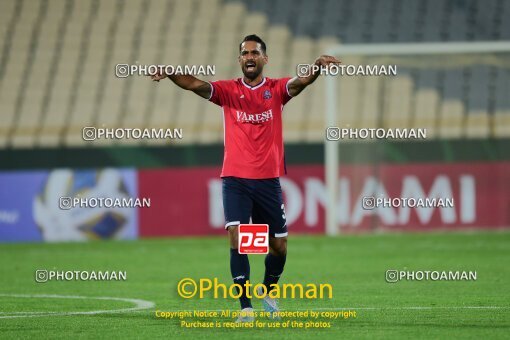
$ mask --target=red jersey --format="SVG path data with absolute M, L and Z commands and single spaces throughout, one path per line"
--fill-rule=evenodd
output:
M 231 176 L 250 179 L 259 179 L 281 177 L 285 172 L 282 125 L 282 115 L 283 107 L 291 98 L 288 92 L 287 82 L 292 78 L 272 79 L 265 77 L 260 84 L 252 87 L 246 84 L 242 78 L 212 82 L 212 93 L 209 100 L 222 107 L 224 123 L 224 159 L 221 177 Z

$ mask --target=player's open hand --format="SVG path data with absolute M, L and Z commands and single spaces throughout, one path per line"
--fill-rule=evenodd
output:
M 168 77 L 168 75 L 164 73 L 160 73 L 158 72 L 157 74 L 153 75 L 150 76 L 153 81 L 159 82 L 159 81 Z
M 326 67 L 332 64 L 333 64 L 337 65 L 341 63 L 341 61 L 332 56 L 325 55 L 321 55 L 320 57 L 315 60 L 315 65 L 320 66 Z

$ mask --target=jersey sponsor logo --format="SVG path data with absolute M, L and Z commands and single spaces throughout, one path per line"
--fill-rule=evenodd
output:
M 236 111 L 237 121 L 242 123 L 246 123 L 259 124 L 266 122 L 273 119 L 273 114 L 271 109 L 268 110 L 261 113 L 253 114 L 249 114 L 245 112 L 240 111 Z
M 239 254 L 267 254 L 269 250 L 269 228 L 268 224 L 240 224 L 238 228 L 238 250 Z

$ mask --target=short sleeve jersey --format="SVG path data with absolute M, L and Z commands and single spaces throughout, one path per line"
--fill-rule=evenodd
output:
M 291 78 L 272 79 L 265 77 L 260 84 L 252 87 L 245 83 L 242 78 L 211 82 L 212 90 L 210 101 L 222 107 L 224 123 L 224 159 L 221 177 L 231 176 L 250 179 L 259 179 L 281 177 L 285 172 L 285 165 L 282 126 L 282 114 L 284 105 L 292 98 L 288 91 L 288 83 Z

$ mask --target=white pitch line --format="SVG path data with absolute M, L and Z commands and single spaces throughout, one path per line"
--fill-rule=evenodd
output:
M 102 300 L 119 301 L 133 303 L 134 307 L 110 310 L 83 311 L 75 312 L 0 312 L 2 314 L 11 314 L 4 316 L 0 316 L 0 319 L 27 317 L 58 316 L 79 315 L 90 315 L 110 313 L 125 313 L 153 308 L 156 304 L 154 302 L 145 300 L 113 297 L 96 297 L 84 296 L 62 295 L 54 295 L 42 294 L 38 295 L 20 294 L 0 294 L 0 297 L 29 298 L 44 298 L 77 299 Z M 16 315 L 10 315 L 12 314 L 18 314 Z
M 330 308 L 326 308 L 310 309 L 314 311 L 316 310 L 320 311 L 337 310 L 387 310 L 421 310 L 444 309 L 510 309 L 510 306 L 404 306 L 400 307 L 350 307 L 336 308 L 334 307 Z
M 57 316 L 80 315 L 91 315 L 111 313 L 119 313 L 142 312 L 155 306 L 154 302 L 139 299 L 135 299 L 112 297 L 96 297 L 84 296 L 62 295 L 53 295 L 43 294 L 39 295 L 19 294 L 0 294 L 0 297 L 31 298 L 46 298 L 77 299 L 104 300 L 128 302 L 136 305 L 134 307 L 110 310 L 85 311 L 81 312 L 0 312 L 0 314 L 9 314 L 4 316 L 0 316 L 0 319 L 27 317 Z M 334 311 L 357 310 L 424 310 L 447 309 L 471 309 L 475 310 L 486 309 L 490 310 L 499 309 L 510 309 L 510 306 L 403 306 L 399 307 L 331 307 L 302 309 L 282 310 L 280 311 Z M 205 312 L 221 312 L 227 309 L 218 309 L 216 310 L 198 310 Z M 194 312 L 194 310 L 174 310 L 174 312 Z M 263 311 L 260 309 L 255 309 L 255 311 Z M 161 310 L 164 311 L 171 311 L 169 310 Z
M 300 311 L 335 311 L 358 310 L 423 310 L 446 309 L 510 309 L 510 306 L 404 306 L 400 307 L 342 307 L 320 308 L 298 309 L 283 309 L 279 311 L 285 312 Z M 207 312 L 222 312 L 228 309 L 220 310 L 222 309 L 210 310 L 167 310 L 161 309 L 162 312 L 192 312 L 196 311 Z M 254 311 L 265 311 L 262 309 L 254 309 Z

